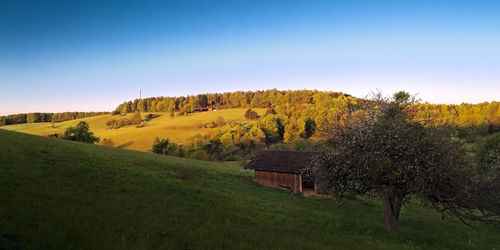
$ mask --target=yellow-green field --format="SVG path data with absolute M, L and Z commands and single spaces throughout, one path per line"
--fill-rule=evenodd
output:
M 0 127 L 3 129 L 37 135 L 45 136 L 56 133 L 61 133 L 70 126 L 75 126 L 78 122 L 83 121 L 88 122 L 91 130 L 102 139 L 106 138 L 110 139 L 114 142 L 114 146 L 133 150 L 144 151 L 149 151 L 155 137 L 165 138 L 169 138 L 179 144 L 187 144 L 190 138 L 199 133 L 203 135 L 215 130 L 214 128 L 200 128 L 200 125 L 213 121 L 219 116 L 223 117 L 225 122 L 239 121 L 243 121 L 246 109 L 226 109 L 222 110 L 196 113 L 186 116 L 174 117 L 170 117 L 168 113 L 152 113 L 161 115 L 149 121 L 146 127 L 141 128 L 137 128 L 133 125 L 128 126 L 117 129 L 107 129 L 106 122 L 113 119 L 118 119 L 129 118 L 133 114 L 128 114 L 125 116 L 118 115 L 114 116 L 110 115 L 104 115 L 74 120 L 58 123 L 53 128 L 51 123 L 34 123 L 10 125 Z M 265 109 L 255 109 L 261 115 L 265 114 Z M 142 113 L 143 118 L 150 113 Z

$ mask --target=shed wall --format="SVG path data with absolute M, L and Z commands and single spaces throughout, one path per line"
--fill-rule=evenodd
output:
M 288 189 L 293 192 L 298 193 L 302 193 L 302 179 L 300 174 L 288 173 L 275 172 L 263 171 L 255 170 L 255 176 L 253 180 L 255 182 L 267 186 Z

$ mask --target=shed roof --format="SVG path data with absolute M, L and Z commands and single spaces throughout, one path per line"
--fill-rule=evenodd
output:
M 301 170 L 306 167 L 310 166 L 314 156 L 321 154 L 317 152 L 309 152 L 287 151 L 263 151 L 259 154 L 244 167 L 247 169 L 251 169 L 263 171 L 279 172 L 288 173 L 301 173 Z

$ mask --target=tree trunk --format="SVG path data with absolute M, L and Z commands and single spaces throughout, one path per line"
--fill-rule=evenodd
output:
M 402 203 L 403 198 L 392 191 L 385 191 L 381 189 L 377 189 L 379 195 L 383 203 L 384 208 L 385 226 L 387 232 L 395 232 L 397 229 L 397 220 L 399 219 L 399 215 Z
M 396 222 L 399 220 L 400 211 L 401 209 L 404 197 L 401 195 L 397 194 L 394 196 L 393 209 L 394 215 Z

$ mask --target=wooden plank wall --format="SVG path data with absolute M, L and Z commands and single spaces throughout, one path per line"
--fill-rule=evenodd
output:
M 287 173 L 273 172 L 265 171 L 261 171 L 255 170 L 255 176 L 253 180 L 255 182 L 266 186 L 282 188 L 283 189 L 288 189 L 293 192 L 298 193 L 302 193 L 302 179 L 300 174 Z

